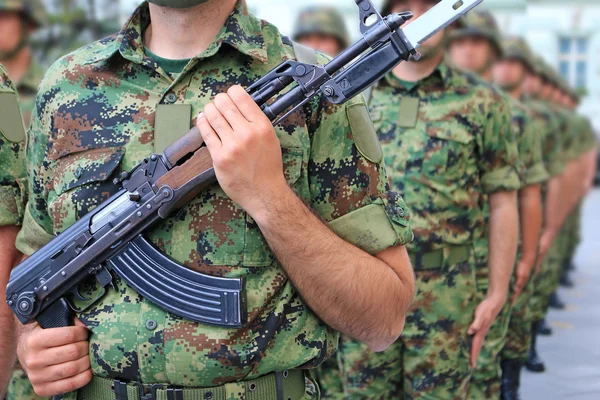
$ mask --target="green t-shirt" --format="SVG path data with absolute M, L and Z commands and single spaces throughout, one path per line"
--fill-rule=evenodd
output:
M 146 47 L 144 46 L 145 54 L 152 59 L 166 72 L 171 75 L 180 74 L 190 61 L 190 59 L 169 59 L 161 57 L 153 53 Z

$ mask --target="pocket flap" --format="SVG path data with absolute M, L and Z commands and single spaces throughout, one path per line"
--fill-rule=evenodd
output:
M 54 191 L 59 195 L 76 187 L 95 182 L 102 182 L 107 180 L 114 172 L 118 167 L 123 157 L 125 150 L 121 147 L 112 147 L 110 148 L 101 148 L 77 153 L 73 153 L 57 160 L 55 166 Z

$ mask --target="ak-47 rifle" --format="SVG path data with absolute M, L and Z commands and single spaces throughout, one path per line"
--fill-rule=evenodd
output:
M 246 311 L 243 280 L 210 276 L 198 273 L 178 264 L 158 251 L 142 236 L 146 229 L 185 205 L 216 180 L 210 155 L 197 128 L 193 128 L 161 154 L 152 154 L 130 172 L 124 174 L 114 183 L 123 187 L 120 191 L 55 238 L 13 270 L 7 290 L 6 302 L 22 323 L 36 321 L 44 328 L 67 326 L 74 324 L 75 303 L 72 299 L 85 300 L 79 292 L 79 287 L 93 277 L 105 290 L 113 281 L 113 273 L 119 276 L 139 293 L 166 311 L 194 321 L 221 326 L 238 327 L 246 322 Z M 323 66 L 289 60 L 284 62 L 248 88 L 248 92 L 272 122 L 289 109 L 276 123 L 320 93 L 331 103 L 341 104 L 364 91 L 400 63 L 419 56 L 415 48 L 484 0 L 444 0 L 404 29 L 399 28 L 413 16 L 408 12 L 381 17 L 370 0 L 355 0 L 359 10 L 361 39 Z M 291 85 L 291 90 L 279 95 Z

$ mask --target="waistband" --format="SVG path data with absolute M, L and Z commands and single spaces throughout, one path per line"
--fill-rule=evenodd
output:
M 205 388 L 192 388 L 172 386 L 167 386 L 160 384 L 142 384 L 138 382 L 127 382 L 98 377 L 94 376 L 90 383 L 78 391 L 77 400 L 231 400 L 235 399 L 254 400 L 297 400 L 303 398 L 305 391 L 305 379 L 303 370 L 296 369 L 287 371 L 276 372 L 248 381 L 230 383 L 215 387 Z
M 424 253 L 416 252 L 409 252 L 409 256 L 414 270 L 420 270 L 435 269 L 458 264 L 468 260 L 471 250 L 471 246 L 452 246 Z

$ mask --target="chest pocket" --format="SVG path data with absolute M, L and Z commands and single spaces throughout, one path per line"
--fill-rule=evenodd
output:
M 55 232 L 61 232 L 118 191 L 112 181 L 115 176 L 124 154 L 124 149 L 120 147 L 95 149 L 66 155 L 55 161 L 54 166 L 53 192 L 48 196 L 50 214 L 53 218 Z
M 456 123 L 456 121 L 431 121 L 426 123 L 425 128 L 426 136 L 423 138 L 424 142 L 422 148 L 423 172 L 434 180 L 438 179 L 456 184 L 462 184 L 465 172 L 465 166 L 474 161 L 474 135 L 466 128 Z

